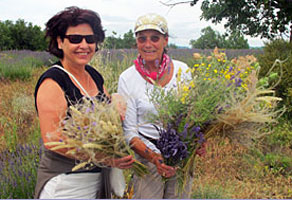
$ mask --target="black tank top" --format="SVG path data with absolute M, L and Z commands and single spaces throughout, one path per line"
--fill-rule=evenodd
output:
M 78 102 L 80 102 L 83 96 L 80 91 L 75 85 L 72 81 L 67 73 L 62 70 L 55 67 L 52 67 L 42 74 L 38 81 L 36 85 L 34 94 L 35 100 L 35 106 L 37 111 L 38 111 L 36 102 L 38 90 L 41 84 L 46 78 L 50 78 L 54 80 L 61 87 L 65 94 L 65 97 L 67 102 L 67 106 L 74 105 Z M 93 67 L 87 65 L 86 64 L 85 69 L 90 75 L 94 81 L 99 91 L 99 94 L 95 97 L 101 100 L 102 96 L 104 93 L 103 86 L 104 82 L 103 78 L 100 73 L 96 71 Z M 57 62 L 56 64 L 62 67 L 63 67 L 61 63 L 62 62 Z

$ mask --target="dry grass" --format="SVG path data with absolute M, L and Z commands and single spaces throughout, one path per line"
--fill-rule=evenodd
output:
M 35 85 L 40 74 L 45 69 L 39 69 L 34 72 L 35 74 L 31 80 L 25 81 L 16 81 L 2 80 L 0 83 L 1 92 L 0 95 L 0 150 L 10 148 L 10 145 L 27 142 L 31 138 L 32 134 L 38 126 L 38 121 L 34 107 L 34 99 L 33 94 Z
M 291 177 L 287 177 L 280 175 L 275 175 L 258 163 L 254 165 L 248 162 L 247 157 L 248 151 L 242 147 L 230 144 L 228 141 L 221 142 L 215 141 L 208 141 L 208 152 L 205 157 L 198 158 L 193 189 L 195 192 L 203 189 L 201 188 L 213 188 L 213 190 L 222 190 L 222 198 L 243 199 L 288 199 L 292 197 L 292 186 Z M 219 198 L 215 196 L 214 198 Z

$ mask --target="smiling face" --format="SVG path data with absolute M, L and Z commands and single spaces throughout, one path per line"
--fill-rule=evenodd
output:
M 168 41 L 168 37 L 163 35 L 157 31 L 153 30 L 146 30 L 144 31 L 138 32 L 136 35 L 137 48 L 139 53 L 144 60 L 145 60 L 147 65 L 151 66 L 155 66 L 155 61 L 157 60 L 161 61 L 162 56 L 164 49 L 167 45 Z
M 76 44 L 70 42 L 68 38 L 64 38 L 63 41 L 59 36 L 57 40 L 58 42 L 58 48 L 59 48 L 63 50 L 64 56 L 62 60 L 62 64 L 65 66 L 84 66 L 90 61 L 93 56 L 95 52 L 96 44 L 95 42 L 90 44 L 86 42 L 85 38 L 83 38 L 81 42 Z M 68 27 L 67 32 L 66 30 L 66 35 L 94 35 L 93 31 L 90 25 L 88 24 L 80 24 L 78 25 L 73 27 L 73 26 Z

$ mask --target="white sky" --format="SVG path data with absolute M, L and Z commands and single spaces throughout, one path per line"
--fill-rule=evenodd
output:
M 190 47 L 189 43 L 191 39 L 197 39 L 200 37 L 201 29 L 210 26 L 215 30 L 220 32 L 221 34 L 225 32 L 223 24 L 217 25 L 201 20 L 200 19 L 201 12 L 199 3 L 192 7 L 188 4 L 181 4 L 176 6 L 171 9 L 163 5 L 157 0 L 45 0 L 0 0 L 0 21 L 9 20 L 15 21 L 18 19 L 23 19 L 27 22 L 32 22 L 33 25 L 37 25 L 44 28 L 47 21 L 58 12 L 69 6 L 76 6 L 93 10 L 100 14 L 103 26 L 106 31 L 107 36 L 112 35 L 112 31 L 115 31 L 120 36 L 132 29 L 138 16 L 151 12 L 157 13 L 165 17 L 168 22 L 170 37 L 169 43 L 173 43 L 179 46 L 185 46 Z M 245 36 L 248 40 L 250 46 L 254 47 L 263 46 L 263 40 L 256 38 L 252 38 Z M 167 0 L 160 0 L 164 2 L 177 2 L 180 0 L 175 0 L 171 1 Z

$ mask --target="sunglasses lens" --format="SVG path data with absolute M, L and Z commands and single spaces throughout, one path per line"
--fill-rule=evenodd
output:
M 87 35 L 86 37 L 85 35 L 86 42 L 89 44 L 95 43 L 96 41 L 95 36 L 93 35 Z
M 160 39 L 160 37 L 156 35 L 152 35 L 150 38 L 151 41 L 155 43 L 159 41 Z M 145 36 L 139 36 L 141 37 L 137 37 L 139 38 L 137 39 L 139 43 L 145 43 L 147 41 L 147 37 Z
M 67 37 L 71 43 L 76 44 L 80 43 L 82 40 L 82 36 L 80 35 L 68 35 L 68 37 Z
M 151 41 L 154 42 L 158 42 L 160 39 L 160 37 L 155 35 L 153 36 L 151 36 Z
M 65 38 L 69 38 L 67 39 L 71 42 L 69 43 L 76 44 L 80 44 L 78 43 L 82 42 L 83 38 L 85 38 L 86 42 L 89 44 L 95 43 L 96 41 L 96 37 L 93 35 L 65 35 Z
M 146 42 L 147 38 L 148 37 L 143 36 L 139 36 L 141 37 L 137 37 L 139 38 L 137 39 L 139 43 L 142 43 Z

